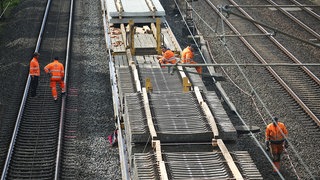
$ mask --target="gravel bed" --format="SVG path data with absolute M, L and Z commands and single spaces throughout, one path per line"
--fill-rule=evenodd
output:
M 289 97 L 283 94 L 283 89 L 281 88 L 268 77 L 269 75 L 263 68 L 243 67 L 241 73 L 238 68 L 230 67 L 225 68 L 227 73 L 231 78 L 241 89 L 237 87 L 229 80 L 221 83 L 223 87 L 232 101 L 235 105 L 239 113 L 247 125 L 255 125 L 261 128 L 261 133 L 255 135 L 262 147 L 264 142 L 264 132 L 266 124 L 270 122 L 270 114 L 278 116 L 282 122 L 286 124 L 289 131 L 289 139 L 292 146 L 288 150 L 291 159 L 297 172 L 302 179 L 311 179 L 307 171 L 302 162 L 306 165 L 315 177 L 319 177 L 319 155 L 315 149 L 319 144 L 318 139 L 313 138 L 305 128 L 303 128 L 302 123 L 298 118 L 306 116 L 303 112 L 296 109 Z M 217 18 L 215 13 L 202 13 L 209 11 L 210 7 L 203 7 L 204 1 L 196 1 L 193 7 L 199 14 L 201 18 L 195 18 L 195 22 L 199 30 L 209 42 L 216 61 L 222 63 L 233 63 L 224 46 L 218 40 L 212 36 L 212 29 L 208 28 L 203 21 L 207 23 L 212 27 L 217 27 Z M 250 152 L 260 171 L 263 175 L 265 179 L 276 179 L 279 177 L 270 176 L 272 169 L 269 163 L 261 152 L 256 143 L 253 143 L 250 136 L 243 135 L 238 138 L 238 145 L 230 146 L 230 150 L 246 150 Z M 252 55 L 248 51 L 241 42 L 235 39 L 228 38 L 226 44 L 229 49 L 238 63 L 245 63 L 256 62 Z M 306 51 L 311 58 L 313 63 L 320 57 L 319 51 L 315 51 L 312 47 L 303 46 L 302 44 L 286 42 L 284 37 L 282 43 L 296 53 L 299 58 L 302 58 Z M 285 156 L 283 156 L 281 172 L 286 179 L 296 179 L 294 171 L 291 167 L 290 162 Z M 257 19 L 275 27 L 274 20 L 267 17 L 274 17 L 265 15 L 265 12 L 260 9 L 253 13 Z M 251 85 L 263 102 L 263 106 L 259 102 L 256 96 L 254 101 L 257 102 L 257 108 L 253 104 L 250 96 L 252 92 Z M 239 120 L 233 118 L 233 124 L 242 124 Z M 236 2 L 240 4 L 252 4 L 248 1 Z M 285 23 L 278 20 L 277 23 L 283 24 L 283 28 L 288 27 Z M 250 80 L 250 87 L 247 81 L 243 78 L 243 74 Z M 219 1 L 221 5 L 229 3 Z M 261 4 L 266 4 L 261 1 L 254 1 Z M 257 109 L 262 114 L 262 117 L 259 116 Z M 223 72 L 217 68 L 217 72 Z M 228 18 L 235 18 L 231 16 Z M 265 17 L 263 20 L 261 17 Z
M 70 76 L 78 82 L 69 84 L 70 88 L 77 89 L 79 93 L 78 100 L 79 105 L 78 110 L 77 135 L 75 142 L 76 149 L 75 158 L 76 179 L 121 179 L 121 173 L 119 162 L 118 149 L 110 145 L 108 141 L 107 136 L 113 132 L 114 128 L 112 97 L 112 93 L 110 87 L 106 48 L 104 34 L 100 0 L 87 0 L 83 1 L 75 1 L 74 22 L 75 27 L 72 38 L 71 61 L 73 72 Z M 46 5 L 46 1 L 34 0 L 25 0 L 12 10 L 11 15 L 1 20 L 0 52 L 0 75 L 1 79 L 0 104 L 3 109 L 0 113 L 6 112 L 7 105 L 12 101 L 12 94 L 17 94 L 13 92 L 20 90 L 15 87 L 22 86 L 12 82 L 19 82 L 17 78 L 27 78 L 29 61 L 34 50 L 39 31 L 40 21 L 42 17 L 42 13 Z M 16 102 L 13 106 L 20 106 Z M 14 123 L 15 119 L 11 121 Z
M 106 48 L 103 31 L 100 0 L 85 0 L 83 1 L 75 1 L 75 12 L 74 19 L 75 31 L 73 35 L 73 40 L 71 56 L 72 64 L 77 70 L 71 76 L 79 81 L 69 86 L 79 90 L 79 105 L 78 109 L 79 115 L 76 143 L 76 179 L 121 179 L 121 173 L 119 165 L 118 149 L 110 146 L 106 138 L 114 129 L 112 99 L 110 87 Z M 29 59 L 34 49 L 38 32 L 39 24 L 33 23 L 35 18 L 42 18 L 38 13 L 46 5 L 45 1 L 35 0 L 24 0 L 12 11 L 12 15 L 1 21 L 0 52 L 0 76 L 1 80 L 0 103 L 4 112 L 10 102 L 12 91 L 16 91 L 16 84 L 17 78 L 22 78 L 27 75 Z M 316 150 L 320 143 L 308 139 L 308 134 L 301 126 L 298 118 L 304 115 L 293 107 L 287 105 L 293 103 L 288 101 L 286 96 L 281 96 L 282 89 L 275 84 L 264 84 L 270 80 L 265 75 L 265 70 L 258 68 L 247 68 L 245 72 L 258 91 L 262 99 L 273 114 L 279 115 L 281 120 L 289 125 L 290 140 L 314 175 L 319 176 L 319 156 Z M 247 124 L 253 124 L 261 127 L 262 132 L 254 135 L 262 144 L 264 140 L 263 134 L 265 125 L 262 119 L 257 113 L 250 98 L 229 81 L 222 83 L 230 98 L 235 105 Z M 254 160 L 265 179 L 278 179 L 270 175 L 271 167 L 259 148 L 250 135 L 241 135 L 238 142 L 227 144 L 233 150 L 248 150 Z M 182 29 L 183 23 L 173 8 L 173 3 L 166 0 L 160 0 L 163 4 L 167 11 L 167 19 L 182 47 L 187 44 L 187 40 L 183 38 Z M 223 47 L 216 39 L 210 38 L 210 32 L 207 33 L 208 40 L 213 49 L 213 53 L 217 60 L 227 57 Z M 246 92 L 250 92 L 250 88 L 235 68 L 226 68 L 229 74 Z M 296 179 L 293 175 L 287 160 L 285 160 L 283 174 L 286 179 Z M 217 22 L 212 17 L 214 13 L 200 13 L 212 25 Z M 302 179 L 308 179 L 301 165 L 295 164 Z M 234 42 L 233 51 L 242 51 L 240 42 Z M 239 53 L 237 58 L 245 63 L 247 58 L 253 58 Z M 243 124 L 238 118 L 233 118 L 235 124 Z M 200 29 L 204 35 L 206 28 L 199 23 Z M 263 112 L 263 117 L 267 118 L 267 112 Z M 201 7 L 202 12 L 206 12 L 205 7 Z M 294 157 L 292 160 L 297 163 L 298 159 Z M 320 51 L 313 51 L 314 55 Z M 290 148 L 288 153 L 293 153 Z M 19 76 L 15 73 L 19 71 Z
M 110 145 L 108 141 L 107 136 L 111 134 L 115 128 L 114 123 L 113 114 L 112 93 L 110 87 L 108 60 L 108 56 L 106 48 L 101 10 L 101 0 L 88 0 L 84 1 L 75 1 L 75 17 L 74 21 L 75 29 L 73 35 L 72 53 L 71 54 L 72 67 L 77 67 L 73 74 L 73 78 L 75 78 L 77 83 L 70 85 L 78 89 L 79 94 L 79 113 L 78 128 L 76 142 L 76 152 L 77 156 L 76 161 L 77 174 L 76 179 L 121 179 L 121 171 L 119 163 L 118 149 Z

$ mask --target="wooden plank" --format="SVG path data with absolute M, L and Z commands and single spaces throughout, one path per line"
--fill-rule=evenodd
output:
M 217 139 L 217 142 L 220 149 L 230 169 L 233 175 L 236 180 L 242 180 L 244 179 L 241 174 L 239 170 L 234 162 L 234 161 L 228 150 L 225 145 L 221 139 Z
M 145 64 L 146 62 L 145 58 L 142 56 L 135 56 L 136 60 L 139 65 Z
M 156 46 L 156 41 L 154 37 L 153 38 L 153 34 L 135 34 L 134 37 L 134 47 L 137 48 L 155 48 Z
M 165 165 L 165 163 L 162 158 L 162 154 L 160 141 L 158 140 L 153 140 L 152 144 L 155 149 L 157 162 L 158 162 L 160 175 L 161 178 L 159 179 L 164 180 L 168 180 L 168 177 Z
M 122 33 L 122 37 L 125 48 L 127 47 L 127 42 L 126 35 L 127 37 L 126 29 L 123 23 L 120 25 L 120 28 Z
M 155 24 L 153 23 L 151 23 L 151 29 L 154 37 L 157 37 L 157 29 Z
M 130 50 L 128 48 L 127 53 L 128 62 L 132 70 L 133 76 L 134 76 L 134 80 L 136 88 L 137 93 L 138 92 L 141 92 L 141 84 L 139 78 L 138 71 L 132 57 Z
M 219 132 L 214 118 L 208 106 L 204 101 L 200 92 L 199 88 L 196 85 L 194 88 L 194 91 L 196 95 L 198 101 L 206 116 L 211 128 L 213 132 L 213 136 L 216 140 L 218 138 L 219 134 Z
M 150 133 L 151 139 L 152 140 L 157 139 L 157 135 L 153 122 L 150 108 L 149 101 L 146 90 L 146 88 L 142 88 L 142 92 L 145 110 L 147 121 Z
M 169 34 L 168 35 L 168 30 L 166 29 L 162 29 L 162 31 L 161 31 L 163 35 L 164 39 L 163 38 L 164 44 L 167 48 L 168 48 L 173 51 L 177 51 L 177 49 L 172 41 L 172 40 Z

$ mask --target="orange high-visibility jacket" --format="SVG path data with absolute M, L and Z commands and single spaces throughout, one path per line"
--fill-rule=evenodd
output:
M 277 122 L 277 126 L 276 126 L 272 123 L 269 124 L 266 129 L 265 135 L 266 141 L 270 141 L 272 143 L 279 144 L 283 142 L 287 138 L 283 136 L 283 133 L 286 137 L 288 134 L 288 132 L 284 124 L 280 122 Z M 282 134 L 281 132 L 282 130 Z
M 40 67 L 38 61 L 39 60 L 35 57 L 30 61 L 30 65 L 29 74 L 32 76 L 40 76 Z
M 181 55 L 181 59 L 182 63 L 190 63 L 192 60 L 193 62 L 194 54 L 191 50 L 190 46 L 189 46 L 187 47 L 182 51 Z
M 63 78 L 64 76 L 64 68 L 63 64 L 58 61 L 59 60 L 54 60 L 54 61 L 46 66 L 45 67 L 44 69 L 46 73 L 51 73 L 51 79 L 54 80 L 59 80 Z
M 176 60 L 174 52 L 170 51 L 172 50 L 167 49 L 163 54 L 162 59 L 161 57 L 162 62 L 166 63 L 170 63 L 175 64 L 176 62 Z

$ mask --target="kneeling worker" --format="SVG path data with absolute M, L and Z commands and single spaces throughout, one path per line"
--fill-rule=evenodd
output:
M 44 69 L 46 73 L 50 73 L 51 75 L 50 82 L 50 86 L 52 91 L 52 95 L 55 101 L 56 101 L 58 97 L 57 93 L 56 84 L 59 83 L 62 90 L 62 94 L 66 93 L 65 92 L 64 75 L 64 68 L 63 64 L 58 61 L 60 59 L 57 57 L 55 57 L 52 63 L 48 64 Z
M 280 167 L 280 161 L 284 146 L 286 148 L 288 147 L 288 143 L 286 138 L 288 134 L 288 132 L 284 123 L 280 122 L 278 122 L 278 118 L 277 117 L 273 117 L 273 122 L 268 125 L 267 126 L 265 134 L 266 150 L 269 151 L 271 147 L 271 152 L 272 158 L 274 165 L 277 169 L 273 169 L 274 173 L 275 172 L 279 171 Z
M 162 56 L 160 56 L 158 57 L 160 65 L 161 64 L 176 64 L 177 60 L 176 62 L 176 58 L 174 52 L 172 51 L 168 48 L 164 46 L 161 47 L 162 52 Z M 168 67 L 168 68 L 170 72 L 170 67 Z

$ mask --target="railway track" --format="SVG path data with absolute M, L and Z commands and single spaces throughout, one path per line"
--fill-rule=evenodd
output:
M 125 45 L 111 39 L 112 45 L 121 45 L 116 47 L 109 44 L 109 55 L 111 68 L 114 92 L 120 91 L 119 97 L 114 97 L 115 109 L 115 119 L 119 118 L 118 127 L 125 126 L 121 136 L 126 143 L 131 142 L 133 143 L 125 149 L 119 143 L 120 155 L 122 152 L 121 162 L 129 162 L 129 166 L 123 165 L 123 174 L 129 169 L 130 171 L 123 180 L 131 176 L 149 179 L 153 177 L 168 177 L 168 179 L 197 177 L 228 178 L 242 179 L 240 178 L 253 179 L 261 178 L 260 173 L 269 178 L 268 172 L 261 172 L 261 167 L 266 165 L 266 161 L 258 162 L 255 153 L 240 150 L 224 151 L 224 139 L 230 138 L 234 140 L 235 130 L 230 131 L 221 126 L 228 117 L 224 112 L 219 99 L 214 91 L 207 90 L 201 79 L 191 68 L 184 67 L 186 74 L 193 85 L 200 88 L 191 88 L 191 92 L 185 94 L 180 92 L 184 85 L 178 80 L 183 70 L 172 75 L 168 74 L 167 69 L 159 68 L 154 57 L 148 53 L 153 52 L 152 48 L 144 46 L 144 50 L 137 48 L 139 55 L 134 55 L 125 49 L 122 53 L 121 46 L 127 49 Z M 74 178 L 76 170 L 75 155 L 76 148 L 74 142 L 76 138 L 78 109 L 78 89 L 75 84 L 70 86 L 66 99 L 65 132 L 60 135 L 64 138 L 60 162 L 64 171 L 59 174 L 61 178 Z M 65 32 L 59 31 L 55 24 L 60 24 L 67 16 L 63 18 L 58 18 L 48 23 L 51 30 L 48 34 L 51 38 L 42 38 L 48 43 L 41 43 L 44 48 L 40 49 L 42 63 L 46 64 L 56 55 L 63 57 L 66 53 L 64 39 L 60 38 Z M 47 117 L 48 109 L 53 110 L 55 115 L 59 118 L 60 104 L 54 104 L 51 109 L 51 98 L 48 77 L 43 77 L 40 83 L 38 100 L 34 103 L 33 99 L 27 98 L 28 111 L 32 116 Z M 299 71 L 300 78 L 295 78 L 284 80 L 291 88 L 301 84 L 301 80 L 316 87 L 314 80 L 305 78 L 306 71 L 300 71 L 300 67 L 269 66 L 277 73 L 281 72 L 283 77 Z M 290 99 L 287 107 L 297 108 L 298 119 L 306 126 L 307 134 L 314 138 L 319 138 L 318 128 L 313 121 L 300 110 L 295 100 Z M 251 32 L 262 37 L 258 41 L 250 38 L 250 43 L 262 43 L 257 50 L 261 56 L 273 43 L 265 43 L 269 37 L 273 37 L 271 33 L 262 33 L 256 29 Z M 105 26 L 108 32 L 112 32 L 113 28 L 123 30 L 122 26 L 127 24 L 125 11 L 117 22 L 113 22 L 115 26 Z M 291 63 L 293 60 L 281 54 L 281 59 L 271 58 L 265 58 L 265 63 Z M 290 94 L 283 93 L 283 88 L 273 81 L 268 81 L 273 87 L 275 93 L 280 93 L 283 99 L 288 99 Z M 53 124 L 50 133 L 56 136 L 60 133 L 52 130 L 58 129 L 59 123 L 53 120 L 45 124 Z M 55 14 L 66 14 L 62 9 L 68 8 L 67 3 L 62 6 L 54 5 Z M 181 50 L 170 39 L 165 35 L 165 44 L 178 51 Z M 298 89 L 304 96 L 314 87 L 305 86 Z M 41 113 L 36 115 L 32 112 L 35 108 L 28 106 L 33 103 L 37 108 L 44 108 Z M 302 63 L 309 63 L 312 56 L 305 59 L 294 53 Z M 152 84 L 152 93 L 143 87 L 150 87 L 145 79 L 149 79 Z M 256 68 L 260 75 L 271 75 L 260 68 Z M 215 131 L 210 118 L 216 121 L 219 131 Z M 48 147 L 49 142 L 58 143 L 53 140 L 43 141 L 43 146 Z M 284 171 L 284 178 L 296 177 L 292 174 L 288 175 L 288 171 Z M 317 76 L 316 67 L 308 67 L 315 76 Z M 300 137 L 293 134 L 297 139 L 291 139 L 294 147 Z M 50 173 L 55 172 L 53 162 L 48 169 Z M 197 121 L 188 121 L 184 116 L 192 116 Z M 155 15 L 157 11 L 151 11 L 147 22 Z M 227 147 L 238 146 L 239 143 L 226 144 Z M 47 153 L 42 157 L 47 158 L 55 159 Z M 271 52 L 275 54 L 283 53 L 278 49 Z M 181 109 L 188 109 L 189 114 L 183 113 Z M 119 36 L 128 37 L 126 33 L 121 32 Z M 315 39 L 308 34 L 304 35 L 308 39 Z M 31 122 L 38 118 L 26 117 Z M 252 61 L 245 59 L 244 63 L 258 62 Z M 196 138 L 191 134 L 197 132 L 199 136 Z M 167 29 L 162 27 L 163 34 L 167 33 Z M 154 24 L 145 23 L 152 29 Z M 103 11 L 107 11 L 103 0 Z M 302 6 L 307 10 L 312 6 Z M 252 151 L 257 151 L 256 147 L 251 147 Z M 255 28 L 248 24 L 247 29 Z M 310 99 L 311 95 L 307 95 L 305 99 Z M 240 143 L 242 137 L 235 140 Z M 46 175 L 38 174 L 40 176 L 44 179 Z M 1 155 L 5 153 L 1 147 Z M 24 127 L 28 126 L 33 123 L 27 123 Z M 211 141 L 212 137 L 219 140 Z M 298 173 L 304 171 L 298 168 Z M 278 34 L 274 37 L 283 37 Z M 228 42 L 230 37 L 225 36 Z M 198 121 L 203 122 L 201 127 Z M 125 157 L 128 151 L 130 156 Z M 293 161 L 300 162 L 299 158 Z M 44 133 L 35 128 L 37 132 Z M 228 159 L 231 155 L 233 160 Z M 233 18 L 231 13 L 229 19 Z M 294 14 L 299 12 L 289 12 Z M 176 142 L 178 140 L 186 142 Z M 247 70 L 251 69 L 248 65 Z M 185 104 L 186 106 L 176 104 Z
M 267 108 L 268 104 L 264 101 L 266 95 L 259 94 L 262 87 L 268 87 L 257 82 L 257 77 L 272 76 L 270 80 L 264 82 L 272 87 L 277 86 L 275 92 L 279 93 L 279 99 L 289 98 L 292 100 L 286 100 L 291 107 L 295 114 L 303 113 L 297 116 L 297 120 L 304 125 L 306 132 L 301 133 L 318 142 L 319 132 L 318 98 L 319 94 L 318 87 L 318 81 L 319 77 L 316 68 L 319 65 L 311 66 L 300 66 L 303 64 L 314 63 L 318 54 L 312 52 L 320 47 L 309 39 L 317 39 L 318 32 L 312 30 L 318 30 L 318 19 L 317 10 L 318 6 L 306 5 L 301 6 L 297 1 L 293 1 L 296 5 L 282 1 L 277 4 L 273 1 L 267 1 L 271 4 L 268 4 L 264 1 L 256 1 L 251 3 L 248 1 L 236 2 L 231 0 L 229 1 L 207 1 L 207 5 L 214 9 L 218 18 L 209 21 L 208 18 L 204 18 L 196 9 L 194 13 L 201 17 L 196 21 L 206 21 L 212 27 L 219 27 L 215 29 L 211 29 L 212 33 L 219 34 L 216 36 L 222 40 L 218 43 L 215 40 L 211 41 L 212 46 L 217 47 L 214 44 L 223 44 L 229 48 L 231 54 L 235 54 L 239 52 L 233 59 L 225 56 L 223 63 L 230 62 L 238 65 L 235 69 L 229 66 L 223 67 L 231 74 L 238 74 L 230 71 L 236 71 L 247 79 L 241 82 L 252 84 L 246 87 L 241 85 L 242 90 L 249 91 L 254 94 L 256 100 L 261 101 L 261 95 L 264 100 L 260 108 Z M 288 64 L 288 66 L 266 66 L 267 73 L 259 67 L 253 70 L 244 64 L 255 64 L 257 61 L 264 65 L 281 63 Z M 310 171 L 308 167 L 303 161 L 308 160 L 302 158 L 303 170 L 307 174 L 301 173 L 310 178 L 318 177 L 317 170 Z M 263 116 L 265 114 L 274 115 L 277 110 L 275 109 L 271 111 L 267 109 L 266 112 L 260 111 L 260 117 L 263 121 L 261 128 L 264 128 L 263 124 L 267 123 Z M 297 47 L 308 48 L 313 61 L 309 58 L 306 58 L 307 54 L 297 50 Z M 292 46 L 297 39 L 286 36 L 288 34 L 303 38 L 296 46 Z M 293 29 L 294 25 L 288 26 L 284 21 L 289 19 L 291 23 L 299 23 L 295 26 L 300 26 L 299 30 Z M 293 150 L 292 154 L 296 155 L 298 160 L 300 157 L 295 148 L 300 148 L 295 146 L 296 140 L 292 141 Z M 275 18 L 283 20 L 279 25 L 271 21 Z M 230 12 L 223 10 L 224 5 L 231 7 Z M 295 126 L 295 122 L 288 121 L 288 126 Z M 247 54 L 242 56 L 247 58 L 242 58 L 240 51 L 247 52 Z M 273 13 L 278 16 L 269 13 L 276 9 L 282 9 Z M 271 33 L 276 29 L 283 33 Z M 206 33 L 205 29 L 201 25 L 202 32 Z M 219 48 L 211 50 L 216 53 Z M 225 13 L 230 13 L 226 19 Z M 244 44 L 247 49 L 240 47 Z M 293 62 L 296 66 L 290 66 Z M 285 108 L 283 114 L 287 113 Z M 306 145 L 310 142 L 305 141 Z M 297 138 L 294 132 L 293 136 Z M 222 24 L 216 25 L 217 22 Z M 252 70 L 252 74 L 248 73 Z M 298 11 L 293 10 L 298 9 Z
M 316 88 L 319 84 L 319 78 L 315 76 L 313 72 L 304 66 L 295 68 L 283 66 L 279 68 L 267 67 L 267 68 L 270 73 L 297 102 L 305 111 L 315 123 L 319 125 L 320 122 L 319 117 L 318 107 L 319 101 L 317 97 L 319 94 L 318 88 Z M 265 34 L 265 38 L 260 38 L 258 42 L 257 38 L 253 40 L 249 38 L 239 37 L 242 41 L 250 50 L 262 64 L 275 63 L 292 63 L 300 64 L 304 63 L 303 60 L 299 60 L 287 49 L 274 37 L 268 36 L 268 32 L 263 26 L 256 25 L 256 27 L 260 29 L 260 33 L 256 31 L 257 34 Z M 230 28 L 234 31 L 234 34 L 241 35 L 247 32 L 246 28 L 242 26 L 235 27 L 239 24 L 231 18 L 227 23 Z M 244 11 L 240 6 L 233 1 L 229 1 L 235 6 L 239 8 L 236 8 L 249 19 L 253 19 L 249 14 Z M 303 28 L 307 30 L 312 29 L 300 21 L 293 17 L 289 16 L 290 18 L 294 18 L 295 22 L 298 22 Z M 267 44 L 266 38 L 269 38 L 272 42 Z M 271 52 L 267 50 L 273 46 L 275 46 Z M 312 32 L 316 39 L 318 33 Z M 282 11 L 285 15 L 289 15 L 287 11 Z M 262 46 L 262 48 L 254 48 L 257 47 L 261 47 L 262 43 L 263 44 L 268 46 Z M 219 13 L 219 9 L 215 9 L 216 12 Z M 273 55 L 270 59 L 269 53 Z M 277 47 L 282 51 L 278 51 L 276 47 Z M 276 6 L 273 2 L 272 4 Z
M 31 97 L 29 91 L 30 76 L 28 77 L 18 116 L 12 137 L 6 160 L 3 169 L 1 179 L 58 179 L 60 175 L 61 156 L 62 143 L 64 113 L 66 97 L 59 94 L 59 98 L 58 102 L 54 102 L 51 94 L 51 90 L 49 86 L 49 78 L 44 75 L 43 67 L 51 61 L 53 56 L 66 57 L 62 58 L 65 65 L 65 79 L 67 79 L 69 46 L 67 45 L 70 40 L 70 33 L 68 27 L 72 19 L 72 5 L 73 1 L 55 2 L 48 1 L 44 14 L 35 52 L 40 52 L 41 56 L 39 61 L 40 65 L 41 73 L 39 80 L 38 92 L 36 97 Z

